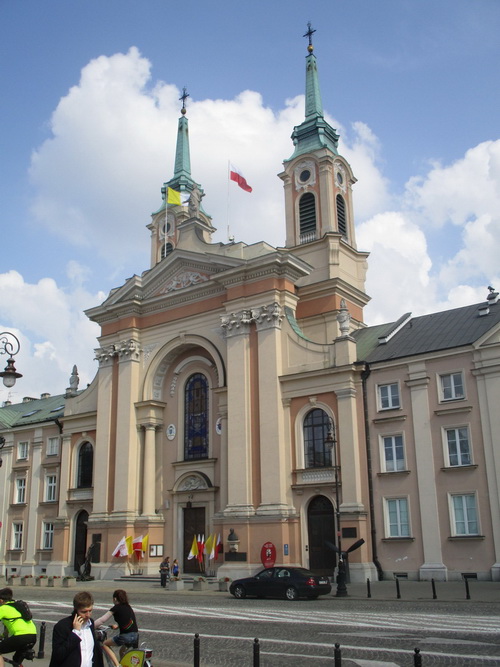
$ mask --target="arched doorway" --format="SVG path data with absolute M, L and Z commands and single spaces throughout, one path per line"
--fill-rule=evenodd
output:
M 308 532 L 309 554 L 309 566 L 312 571 L 331 576 L 336 566 L 336 554 L 326 543 L 336 544 L 335 531 L 334 509 L 332 504 L 329 499 L 324 496 L 316 496 L 310 503 L 308 509 Z
M 74 557 L 74 569 L 78 572 L 80 567 L 84 562 L 85 560 L 87 544 L 87 528 L 89 515 L 87 511 L 83 510 L 76 516 L 75 523 Z

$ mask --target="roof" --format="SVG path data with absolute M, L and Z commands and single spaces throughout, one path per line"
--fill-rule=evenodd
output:
M 17 404 L 13 404 L 6 406 L 0 408 L 0 429 L 8 429 L 22 426 L 30 424 L 53 421 L 64 414 L 65 402 L 65 395 L 56 395 L 38 399 L 33 399 Z
M 500 323 L 500 302 L 487 304 L 481 303 L 413 318 L 403 316 L 396 322 L 360 329 L 352 334 L 357 343 L 358 360 L 373 363 L 471 345 L 478 340 L 491 329 Z M 489 307 L 489 314 L 480 316 L 480 310 Z M 379 343 L 382 337 L 386 337 L 387 342 Z M 398 330 L 398 323 L 405 322 Z

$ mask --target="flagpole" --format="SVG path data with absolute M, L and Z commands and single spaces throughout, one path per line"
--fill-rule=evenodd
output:
M 228 243 L 230 240 L 230 230 L 229 221 L 230 199 L 230 161 L 228 160 L 227 183 L 227 238 Z

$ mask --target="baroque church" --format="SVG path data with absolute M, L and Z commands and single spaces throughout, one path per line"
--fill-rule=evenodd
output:
M 0 565 L 18 573 L 74 574 L 93 544 L 92 574 L 101 579 L 130 573 L 129 559 L 111 555 L 123 536 L 148 535 L 149 545 L 141 562 L 141 572 L 156 574 L 164 554 L 179 559 L 183 573 L 199 572 L 199 564 L 189 556 L 194 535 L 221 535 L 223 552 L 214 564 L 220 576 L 239 577 L 260 569 L 262 545 L 273 544 L 278 562 L 333 575 L 340 550 L 358 546 L 348 557 L 352 582 L 400 575 L 413 579 L 500 578 L 500 419 L 494 398 L 500 396 L 500 303 L 493 287 L 484 303 L 417 318 L 408 313 L 387 324 L 367 328 L 363 315 L 368 254 L 357 248 L 352 193 L 356 179 L 348 162 L 338 152 L 338 135 L 323 116 L 316 58 L 309 29 L 306 68 L 305 120 L 292 130 L 293 147 L 279 175 L 284 184 L 286 241 L 283 248 L 241 242 L 213 243 L 213 221 L 203 205 L 204 190 L 191 174 L 188 119 L 184 101 L 178 124 L 174 174 L 162 187 L 162 204 L 150 221 L 151 266 L 112 291 L 104 302 L 86 312 L 100 327 L 97 376 L 88 388 L 78 392 L 75 381 L 65 394 L 0 408 L 0 430 L 5 439 L 0 512 L 4 528 L 0 550 Z M 169 188 L 189 199 L 186 205 L 168 204 Z

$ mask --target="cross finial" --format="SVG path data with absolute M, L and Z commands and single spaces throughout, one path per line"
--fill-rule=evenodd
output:
M 307 25 L 308 29 L 306 33 L 302 36 L 307 37 L 308 37 L 309 42 L 308 47 L 308 51 L 311 52 L 313 51 L 312 39 L 312 35 L 316 32 L 316 30 L 311 28 L 311 22 L 308 22 Z
M 182 95 L 181 96 L 178 100 L 182 100 L 182 106 L 181 113 L 184 114 L 186 113 L 186 99 L 190 96 L 188 95 L 186 87 L 183 87 Z

